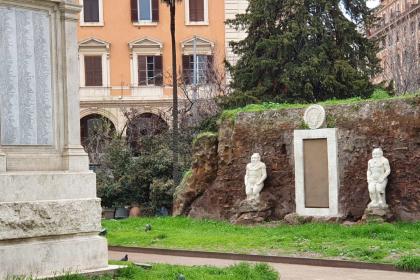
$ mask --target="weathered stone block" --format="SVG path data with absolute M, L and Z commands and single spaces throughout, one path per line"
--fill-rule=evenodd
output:
M 47 173 L 35 172 L 9 172 L 0 174 L 0 181 L 1 191 L 0 202 L 15 202 L 26 201 L 49 200 L 72 199 L 83 199 L 96 197 L 96 178 L 94 172 L 87 172 L 87 171 L 78 173 L 72 172 L 56 171 Z
M 34 277 L 47 276 L 65 272 L 81 272 L 85 270 L 95 269 L 103 267 L 107 262 L 107 245 L 106 240 L 102 237 L 92 235 L 90 236 L 79 236 L 63 237 L 55 239 L 49 239 L 31 240 L 21 243 L 10 242 L 6 243 L 0 243 L 0 279 L 5 279 L 9 276 L 29 276 Z
M 93 232 L 99 232 L 101 228 L 100 222 L 101 216 L 100 199 L 86 199 L 84 200 L 66 200 L 44 201 L 9 203 L 0 203 L 0 240 L 47 236 L 52 236 L 66 234 Z

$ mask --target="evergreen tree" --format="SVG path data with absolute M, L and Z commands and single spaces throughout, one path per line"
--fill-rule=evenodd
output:
M 250 0 L 247 12 L 227 22 L 238 29 L 242 28 L 248 30 L 248 35 L 244 40 L 232 44 L 233 50 L 240 58 L 237 64 L 231 68 L 233 93 L 222 100 L 226 108 L 241 106 L 246 104 L 271 101 L 276 102 L 315 102 L 331 98 L 346 98 L 356 96 L 367 97 L 373 92 L 373 85 L 368 80 L 379 71 L 376 42 L 369 41 L 364 34 L 374 20 L 373 16 L 363 0 Z

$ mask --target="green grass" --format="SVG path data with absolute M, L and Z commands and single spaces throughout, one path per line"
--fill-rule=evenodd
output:
M 223 111 L 221 115 L 221 120 L 235 120 L 239 113 L 248 112 L 261 112 L 269 110 L 276 110 L 293 109 L 306 108 L 309 104 L 287 103 L 278 103 L 266 102 L 268 103 L 255 104 L 251 104 L 244 107 L 228 110 Z M 364 99 L 360 97 L 356 97 L 347 99 L 331 99 L 321 102 L 316 103 L 318 104 L 326 106 L 348 105 L 355 104 L 372 101 L 390 100 L 401 99 L 408 99 L 420 96 L 419 92 L 410 94 L 406 94 L 398 96 L 390 96 L 385 90 L 381 89 L 376 89 L 370 98 Z
M 193 145 L 199 140 L 206 137 L 216 137 L 217 135 L 217 133 L 206 131 L 204 132 L 202 132 L 196 136 L 193 140 Z
M 243 263 L 225 268 L 219 268 L 207 266 L 194 266 L 190 267 L 184 266 L 178 266 L 159 264 L 153 265 L 151 269 L 145 269 L 129 264 L 127 268 L 121 269 L 118 271 L 114 277 L 108 276 L 92 277 L 88 277 L 77 275 L 71 275 L 54 278 L 57 280 L 110 280 L 114 279 L 119 280 L 177 280 L 180 275 L 184 275 L 186 280 L 271 280 L 275 280 L 279 279 L 279 274 L 266 264 L 259 264 L 253 265 Z
M 114 220 L 103 221 L 103 226 L 108 229 L 108 241 L 110 245 L 130 246 L 210 251 L 221 252 L 248 253 L 270 255 L 282 255 L 339 259 L 353 260 L 376 263 L 396 263 L 401 256 L 407 255 L 420 256 L 420 223 L 370 224 L 347 226 L 337 224 L 313 223 L 293 226 L 289 225 L 274 225 L 244 226 L 232 225 L 226 222 L 203 220 L 197 220 L 181 217 L 169 218 L 132 218 L 118 221 Z M 144 226 L 149 223 L 154 228 L 149 232 L 144 232 Z
M 420 272 L 420 256 L 402 256 L 396 263 L 396 267 L 401 270 L 409 271 L 414 272 Z

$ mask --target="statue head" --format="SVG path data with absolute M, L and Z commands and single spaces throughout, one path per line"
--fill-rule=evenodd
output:
M 251 157 L 251 163 L 256 163 L 260 162 L 261 158 L 259 154 L 260 153 L 254 153 Z
M 372 153 L 372 157 L 375 158 L 381 158 L 383 156 L 383 152 L 381 148 L 376 148 L 374 149 L 373 149 Z

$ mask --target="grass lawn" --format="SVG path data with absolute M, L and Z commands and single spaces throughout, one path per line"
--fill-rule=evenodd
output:
M 280 278 L 277 272 L 276 272 L 266 264 L 261 264 L 251 265 L 243 263 L 225 268 L 218 268 L 207 266 L 196 266 L 192 267 L 167 265 L 161 264 L 155 265 L 150 269 L 145 269 L 131 265 L 127 268 L 119 270 L 115 276 L 116 277 L 105 276 L 89 278 L 84 276 L 77 276 L 72 275 L 56 278 L 56 280 L 122 280 L 126 279 L 133 280 L 178 280 L 180 275 L 184 275 L 186 280 L 270 280 L 276 280 Z
M 281 224 L 277 225 L 242 226 L 232 225 L 226 222 L 203 220 L 197 220 L 181 217 L 153 218 L 132 218 L 124 220 L 104 220 L 102 225 L 108 229 L 108 243 L 112 245 L 195 250 L 273 255 L 281 255 L 352 260 L 377 263 L 389 263 L 396 264 L 402 256 L 400 263 L 401 267 L 408 263 L 420 266 L 420 223 L 373 224 L 346 226 L 337 224 L 315 223 L 294 226 Z M 147 223 L 152 225 L 152 231 L 145 232 L 144 228 Z

